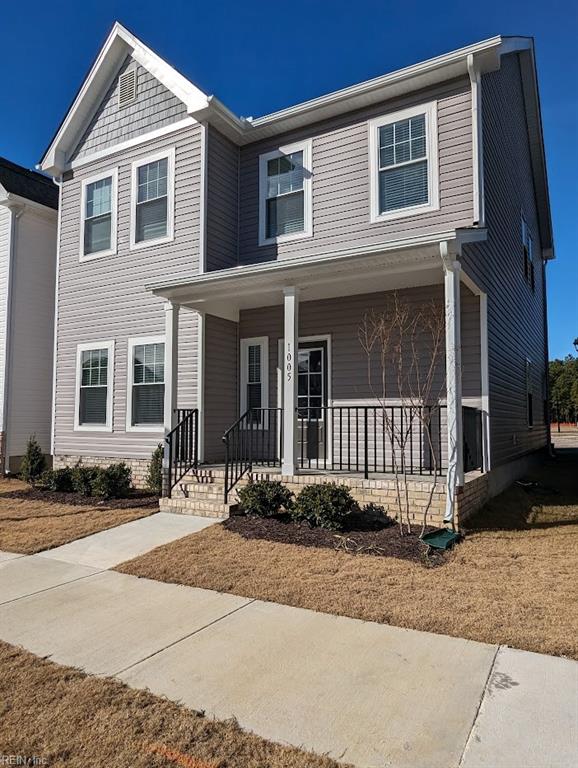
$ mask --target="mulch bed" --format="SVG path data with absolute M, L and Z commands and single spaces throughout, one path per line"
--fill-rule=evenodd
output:
M 145 491 L 133 490 L 130 495 L 125 498 L 113 499 L 104 499 L 93 496 L 89 497 L 73 492 L 69 493 L 50 491 L 32 487 L 24 488 L 15 486 L 14 490 L 2 490 L 0 497 L 4 499 L 35 501 L 59 505 L 100 507 L 104 509 L 125 509 L 157 507 L 159 502 L 158 496 Z
M 350 515 L 342 531 L 334 531 L 312 527 L 305 523 L 294 523 L 287 514 L 269 518 L 239 514 L 231 517 L 222 523 L 225 528 L 247 539 L 259 539 L 274 542 L 309 547 L 326 548 L 343 551 L 353 554 L 364 554 L 382 557 L 391 557 L 434 565 L 442 565 L 445 561 L 448 554 L 435 550 L 427 554 L 427 547 L 419 540 L 420 526 L 411 534 L 401 535 L 397 524 L 386 521 L 366 519 L 359 515 Z M 431 531 L 435 528 L 429 527 L 425 531 Z

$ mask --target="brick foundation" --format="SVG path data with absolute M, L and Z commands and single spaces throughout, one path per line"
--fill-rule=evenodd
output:
M 54 469 L 62 468 L 68 466 L 73 467 L 79 462 L 85 466 L 107 467 L 109 465 L 115 463 L 123 462 L 131 468 L 133 486 L 138 489 L 146 489 L 146 479 L 148 472 L 151 459 L 120 458 L 122 457 L 97 457 L 73 455 L 55 455 L 53 458 L 53 465 Z
M 489 475 L 478 472 L 471 472 L 466 475 L 464 486 L 458 489 L 456 503 L 456 522 L 461 525 L 476 512 L 483 507 L 490 497 Z

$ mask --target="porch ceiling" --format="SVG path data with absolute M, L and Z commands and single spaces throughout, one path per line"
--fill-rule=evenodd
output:
M 202 274 L 186 280 L 163 285 L 147 286 L 154 294 L 196 310 L 237 321 L 241 310 L 283 304 L 283 288 L 294 286 L 300 288 L 300 301 L 307 301 L 440 283 L 444 280 L 438 240 L 411 247 L 400 247 L 374 252 L 349 252 L 342 256 L 338 254 L 320 258 L 287 260 L 239 267 Z

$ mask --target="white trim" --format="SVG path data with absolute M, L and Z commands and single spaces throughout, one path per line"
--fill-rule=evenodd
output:
M 175 169 L 175 146 L 133 161 L 131 168 L 131 181 L 130 250 L 137 250 L 170 242 L 174 240 L 174 213 Z M 148 164 L 163 159 L 167 159 L 167 234 L 158 238 L 136 242 L 136 215 L 138 184 L 137 180 L 139 168 Z
M 431 212 L 439 209 L 439 173 L 438 150 L 437 111 L 437 102 L 433 101 L 375 118 L 368 122 L 369 138 L 370 190 L 370 223 L 377 223 Z M 397 209 L 383 213 L 379 212 L 379 129 L 384 126 L 405 119 L 424 114 L 426 121 L 426 152 L 428 179 L 428 203 Z
M 118 168 L 111 168 L 82 180 L 81 193 L 80 230 L 79 257 L 79 261 L 83 262 L 114 255 L 117 253 L 117 236 L 118 188 Z M 84 243 L 86 212 L 86 195 L 87 185 L 108 178 L 112 178 L 111 191 L 111 227 L 110 248 L 105 250 L 89 254 L 84 254 Z
M 481 85 L 481 76 L 472 53 L 467 56 L 467 66 L 470 79 L 471 89 L 472 142 L 473 172 L 473 222 L 482 228 L 485 223 L 484 173 L 483 164 L 482 104 Z
M 262 337 L 240 338 L 240 391 L 239 395 L 240 411 L 240 415 L 244 414 L 247 409 L 247 404 L 248 354 L 248 350 L 249 346 L 261 346 L 261 408 L 269 408 L 269 336 Z
M 207 206 L 208 202 L 207 198 L 208 190 L 208 126 L 204 121 L 200 126 L 200 138 L 201 142 L 200 149 L 200 190 L 199 213 L 200 226 L 199 237 L 199 274 L 204 274 L 207 270 Z
M 126 422 L 125 427 L 127 432 L 161 433 L 165 433 L 164 419 L 157 425 L 132 425 L 132 399 L 134 368 L 134 347 L 138 345 L 156 344 L 163 343 L 165 346 L 165 375 L 163 385 L 166 386 L 167 349 L 165 335 L 157 335 L 155 336 L 133 337 L 128 337 L 127 350 L 127 380 L 126 403 Z
M 295 143 L 282 146 L 275 150 L 259 155 L 259 228 L 258 245 L 262 246 L 313 237 L 312 196 L 312 138 Z M 303 183 L 304 205 L 304 229 L 302 232 L 280 235 L 269 239 L 266 235 L 267 168 L 268 161 L 295 152 L 303 151 L 304 178 Z
M 183 129 L 197 124 L 197 121 L 191 117 L 187 117 L 177 122 L 140 135 L 136 137 L 114 145 L 74 160 L 67 164 L 67 169 L 75 170 L 96 161 L 138 146 L 144 145 L 152 141 L 179 131 Z
M 57 214 L 56 262 L 55 269 L 53 336 L 53 360 L 52 383 L 51 422 L 51 433 L 50 444 L 51 456 L 55 454 L 56 405 L 57 369 L 58 341 L 59 296 L 60 258 L 60 245 L 61 231 L 62 209 L 62 177 L 57 183 L 59 191 L 59 200 Z
M 197 362 L 197 401 L 196 405 L 198 410 L 198 459 L 200 464 L 204 461 L 205 445 L 204 441 L 205 431 L 205 415 L 204 411 L 205 395 L 205 314 L 197 310 L 197 350 L 196 354 Z
M 483 423 L 483 427 L 484 471 L 487 472 L 491 470 L 491 448 L 490 417 L 489 361 L 488 344 L 489 335 L 488 332 L 488 321 L 487 294 L 480 291 L 479 296 L 480 318 L 479 316 L 480 328 L 481 366 L 481 406 Z
M 74 431 L 107 432 L 113 432 L 113 404 L 114 382 L 114 362 L 115 340 L 107 340 L 105 341 L 98 341 L 81 343 L 77 345 L 76 364 L 75 391 Z M 107 384 L 106 423 L 103 425 L 81 425 L 79 419 L 82 353 L 85 351 L 97 350 L 95 349 L 107 349 L 108 353 Z
M 164 377 L 164 427 L 167 434 L 176 426 L 176 417 L 175 410 L 178 406 L 179 337 L 179 324 L 180 304 L 170 301 L 166 301 L 164 306 L 165 312 L 165 354 Z
M 8 211 L 9 218 L 8 227 L 6 282 L 6 293 L 4 337 L 4 362 L 2 374 L 3 378 L 3 395 L 1 421 L 0 427 L 4 434 L 4 450 L 2 472 L 8 471 L 10 455 L 8 449 L 8 421 L 10 394 L 10 374 L 12 310 L 12 289 L 14 277 L 14 266 L 16 246 L 16 227 L 17 221 L 22 211 L 9 206 Z

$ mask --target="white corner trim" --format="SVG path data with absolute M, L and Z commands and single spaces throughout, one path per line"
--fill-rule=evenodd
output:
M 204 418 L 205 412 L 205 315 L 203 312 L 197 311 L 197 398 L 198 420 L 198 459 L 200 464 L 204 461 L 205 445 L 204 439 L 205 431 L 205 420 Z
M 378 223 L 418 215 L 439 210 L 439 170 L 438 151 L 437 102 L 433 101 L 382 116 L 368 121 L 369 140 L 370 223 Z M 426 123 L 426 151 L 428 175 L 428 203 L 397 209 L 383 213 L 379 212 L 379 129 L 388 124 L 413 117 L 425 113 Z
M 177 132 L 183 129 L 198 124 L 194 118 L 188 117 L 174 123 L 140 135 L 136 137 L 114 145 L 74 160 L 67 164 L 67 169 L 75 170 L 105 158 L 125 151 L 132 148 L 142 146 L 152 141 Z
M 199 217 L 200 221 L 199 242 L 199 274 L 204 274 L 207 270 L 207 221 L 208 201 L 207 197 L 208 193 L 208 127 L 206 122 L 202 122 L 200 126 L 201 133 L 200 160 L 200 192 Z
M 312 192 L 313 175 L 312 160 L 312 138 L 302 141 L 283 146 L 259 156 L 259 230 L 258 245 L 262 246 L 313 237 Z M 303 183 L 304 203 L 304 230 L 301 232 L 282 235 L 270 238 L 266 237 L 267 169 L 267 161 L 298 151 L 303 151 L 304 179 Z
M 174 213 L 175 191 L 175 148 L 174 146 L 156 153 L 140 158 L 132 163 L 131 170 L 130 233 L 130 251 L 137 250 L 154 246 L 173 241 L 174 237 Z M 138 169 L 143 166 L 161 159 L 167 159 L 167 234 L 159 238 L 136 242 L 136 216 L 138 185 L 137 179 Z
M 57 372 L 58 342 L 59 297 L 60 259 L 60 249 L 62 206 L 62 177 L 57 183 L 59 192 L 59 199 L 57 215 L 57 232 L 56 249 L 55 280 L 54 297 L 53 340 L 52 400 L 51 407 L 51 431 L 50 446 L 51 456 L 55 455 L 56 406 Z
M 470 79 L 471 91 L 472 135 L 473 181 L 473 222 L 480 227 L 485 227 L 484 169 L 483 162 L 482 104 L 481 91 L 481 77 L 479 69 L 476 64 L 473 54 L 469 54 L 467 58 L 467 68 Z
M 84 262 L 117 254 L 117 222 L 118 200 L 118 168 L 111 168 L 82 180 L 81 193 L 80 228 L 79 257 L 79 261 Z M 110 248 L 105 250 L 96 252 L 89 254 L 84 254 L 84 244 L 86 213 L 86 189 L 89 184 L 108 178 L 112 178 L 111 193 L 111 231 Z
M 74 424 L 74 431 L 107 432 L 113 432 L 113 405 L 114 383 L 114 356 L 115 344 L 114 340 L 107 340 L 82 343 L 77 345 L 75 387 L 75 401 Z M 81 425 L 79 419 L 82 352 L 96 349 L 108 349 L 107 390 L 106 423 L 102 425 Z
M 239 400 L 240 406 L 240 415 L 243 415 L 247 409 L 248 360 L 248 352 L 249 346 L 260 346 L 261 350 L 261 408 L 265 408 L 269 407 L 269 336 L 240 338 L 240 396 Z
M 127 432 L 140 432 L 152 434 L 160 433 L 165 434 L 164 417 L 164 409 L 163 412 L 163 421 L 157 425 L 147 425 L 145 426 L 132 424 L 132 401 L 134 366 L 134 348 L 138 345 L 156 344 L 160 343 L 165 344 L 165 371 L 166 369 L 167 357 L 166 342 L 165 335 L 154 335 L 156 336 L 129 337 L 127 343 L 127 379 L 126 402 L 126 422 L 125 427 Z M 166 386 L 166 374 L 162 385 Z

